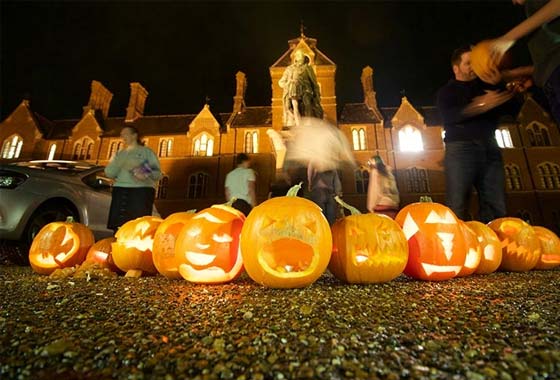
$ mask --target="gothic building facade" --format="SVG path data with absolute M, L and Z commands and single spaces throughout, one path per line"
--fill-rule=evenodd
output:
M 25 99 L 0 125 L 0 162 L 40 159 L 83 160 L 105 166 L 122 145 L 119 137 L 120 129 L 126 125 L 134 125 L 141 133 L 145 142 L 159 157 L 164 175 L 158 186 L 156 205 L 163 216 L 176 211 L 203 207 L 224 201 L 224 183 L 226 174 L 235 167 L 235 156 L 241 152 L 249 153 L 257 174 L 257 195 L 259 202 L 265 199 L 277 172 L 282 152 L 267 131 L 282 131 L 282 90 L 278 84 L 284 70 L 291 62 L 294 49 L 303 49 L 316 73 L 326 120 L 335 125 L 345 134 L 361 167 L 357 170 L 346 169 L 341 172 L 345 200 L 365 211 L 368 172 L 364 165 L 372 155 L 379 154 L 394 168 L 401 197 L 401 206 L 417 201 L 422 195 L 430 195 L 434 201 L 444 202 L 445 190 L 443 167 L 444 146 L 442 122 L 434 106 L 413 106 L 405 96 L 397 107 L 378 107 L 373 82 L 373 70 L 366 66 L 362 72 L 363 102 L 343 105 L 338 115 L 335 86 L 336 64 L 317 48 L 317 40 L 303 35 L 288 42 L 289 48 L 270 68 L 272 87 L 271 106 L 247 106 L 244 101 L 247 83 L 243 72 L 236 73 L 236 91 L 231 112 L 217 113 L 207 104 L 196 114 L 168 115 L 144 115 L 144 106 L 149 92 L 139 83 L 131 83 L 129 103 L 124 117 L 108 117 L 113 94 L 98 81 L 92 81 L 90 98 L 80 118 L 69 120 L 51 120 L 33 111 L 30 102 Z M 508 213 L 560 232 L 560 130 L 546 111 L 529 95 L 516 118 L 504 119 L 495 135 L 503 150 Z M 476 217 L 476 193 L 471 213 Z

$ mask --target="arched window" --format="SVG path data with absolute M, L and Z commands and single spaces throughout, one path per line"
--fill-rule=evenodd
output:
M 115 140 L 110 143 L 107 159 L 111 160 L 122 147 L 122 142 L 117 140 Z
M 355 171 L 355 176 L 356 192 L 362 194 L 366 194 L 368 189 L 369 181 L 369 172 L 370 171 L 365 168 L 360 168 Z
M 54 143 L 50 145 L 48 155 L 47 160 L 53 160 L 56 152 L 57 145 L 58 144 Z
M 429 179 L 427 170 L 423 168 L 414 167 L 406 169 L 406 178 L 407 192 L 412 193 L 430 193 Z
M 192 199 L 205 198 L 207 195 L 208 180 L 209 176 L 208 174 L 201 172 L 190 174 L 188 182 L 187 198 Z
M 509 129 L 505 128 L 500 128 L 495 131 L 495 137 L 499 147 L 502 148 L 514 148 Z
M 515 164 L 506 164 L 504 167 L 505 172 L 506 188 L 509 190 L 522 190 L 521 172 L 520 167 Z
M 213 154 L 214 138 L 205 133 L 200 134 L 194 141 L 194 145 L 193 154 L 196 156 L 212 156 Z
M 547 127 L 541 124 L 537 123 L 532 123 L 526 130 L 528 135 L 531 146 L 551 146 L 549 133 Z
M 249 131 L 245 133 L 244 150 L 245 153 L 258 153 L 258 133 L 255 131 Z
M 158 152 L 158 156 L 161 157 L 169 157 L 172 155 L 173 143 L 173 139 L 160 139 Z
M 560 165 L 550 162 L 545 162 L 537 165 L 538 172 L 539 172 L 541 188 L 546 189 L 560 189 Z
M 400 150 L 404 152 L 414 152 L 423 151 L 423 143 L 421 131 L 416 128 L 412 126 L 408 125 L 399 130 L 399 140 Z
M 92 160 L 93 156 L 94 141 L 88 137 L 84 137 L 84 138 L 76 142 L 74 146 L 72 157 L 73 160 Z
M 82 144 L 79 142 L 77 142 L 74 146 L 74 148 L 72 158 L 74 160 L 79 160 Z
M 7 159 L 15 159 L 19 158 L 22 148 L 23 144 L 23 140 L 21 136 L 14 134 L 6 139 L 3 144 L 2 149 L 2 158 Z
M 356 129 L 355 128 L 351 130 L 352 136 L 353 150 L 365 150 L 367 149 L 366 142 L 366 136 L 364 128 Z
M 167 197 L 167 192 L 169 180 L 168 176 L 164 176 L 159 180 L 158 185 L 156 191 L 156 199 L 166 199 Z

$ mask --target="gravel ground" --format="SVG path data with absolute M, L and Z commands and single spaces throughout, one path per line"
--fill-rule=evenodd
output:
M 119 277 L 68 278 L 57 280 L 34 274 L 29 267 L 2 265 L 0 271 L 2 305 L 0 309 L 0 379 L 13 379 L 252 379 L 560 379 L 560 271 L 535 271 L 527 273 L 498 273 L 434 283 L 409 280 L 403 276 L 389 283 L 369 286 L 344 285 L 327 273 L 309 288 L 289 290 L 268 289 L 257 285 L 244 275 L 231 284 L 203 286 L 157 276 L 134 279 Z

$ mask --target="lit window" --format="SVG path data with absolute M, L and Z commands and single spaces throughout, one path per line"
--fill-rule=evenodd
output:
M 352 133 L 353 150 L 365 150 L 367 149 L 366 144 L 366 138 L 365 131 L 362 127 L 361 129 L 352 129 L 351 133 Z
M 400 150 L 404 152 L 414 152 L 423 151 L 423 144 L 421 132 L 416 128 L 411 126 L 407 126 L 402 128 L 399 132 L 399 136 Z
M 205 132 L 198 137 L 194 141 L 194 150 L 193 154 L 197 156 L 212 156 L 213 154 L 214 139 L 211 137 L 209 137 Z
M 158 155 L 160 157 L 168 157 L 172 155 L 173 143 L 173 139 L 160 139 Z
M 9 137 L 4 141 L 2 149 L 2 158 L 6 159 L 10 159 L 19 158 L 22 148 L 23 143 L 23 139 L 18 135 L 14 135 Z
M 513 143 L 511 137 L 510 131 L 506 128 L 500 128 L 502 129 L 497 129 L 495 132 L 495 137 L 499 147 L 502 148 L 514 148 Z
M 53 143 L 53 144 L 50 146 L 48 155 L 47 160 L 53 160 L 56 152 L 57 145 Z
M 244 149 L 245 153 L 258 153 L 258 133 L 255 131 L 250 131 L 245 133 L 245 145 Z

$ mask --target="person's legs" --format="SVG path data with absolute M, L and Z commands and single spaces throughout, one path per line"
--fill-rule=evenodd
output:
M 480 150 L 479 146 L 469 141 L 456 141 L 454 142 L 447 142 L 445 148 L 445 156 L 444 160 L 446 189 L 446 204 L 456 215 L 460 220 L 467 220 L 469 215 L 469 208 L 471 191 L 476 177 L 477 169 L 477 155 Z
M 548 101 L 552 115 L 558 124 L 560 124 L 560 65 L 553 72 L 550 76 L 545 85 L 543 89 Z
M 234 203 L 233 201 L 232 207 L 241 212 L 246 216 L 248 216 L 248 215 L 252 209 L 252 207 L 249 203 L 242 199 L 236 199 Z
M 334 195 L 330 194 L 329 193 L 325 201 L 325 206 L 324 213 L 327 220 L 331 226 L 333 225 L 336 220 L 336 209 L 337 205 L 335 200 L 334 199 Z
M 505 177 L 502 157 L 500 149 L 497 145 L 493 144 L 486 147 L 485 161 L 483 164 L 475 185 L 479 196 L 479 215 L 478 219 L 483 223 L 487 223 L 495 219 L 506 215 L 505 188 Z

